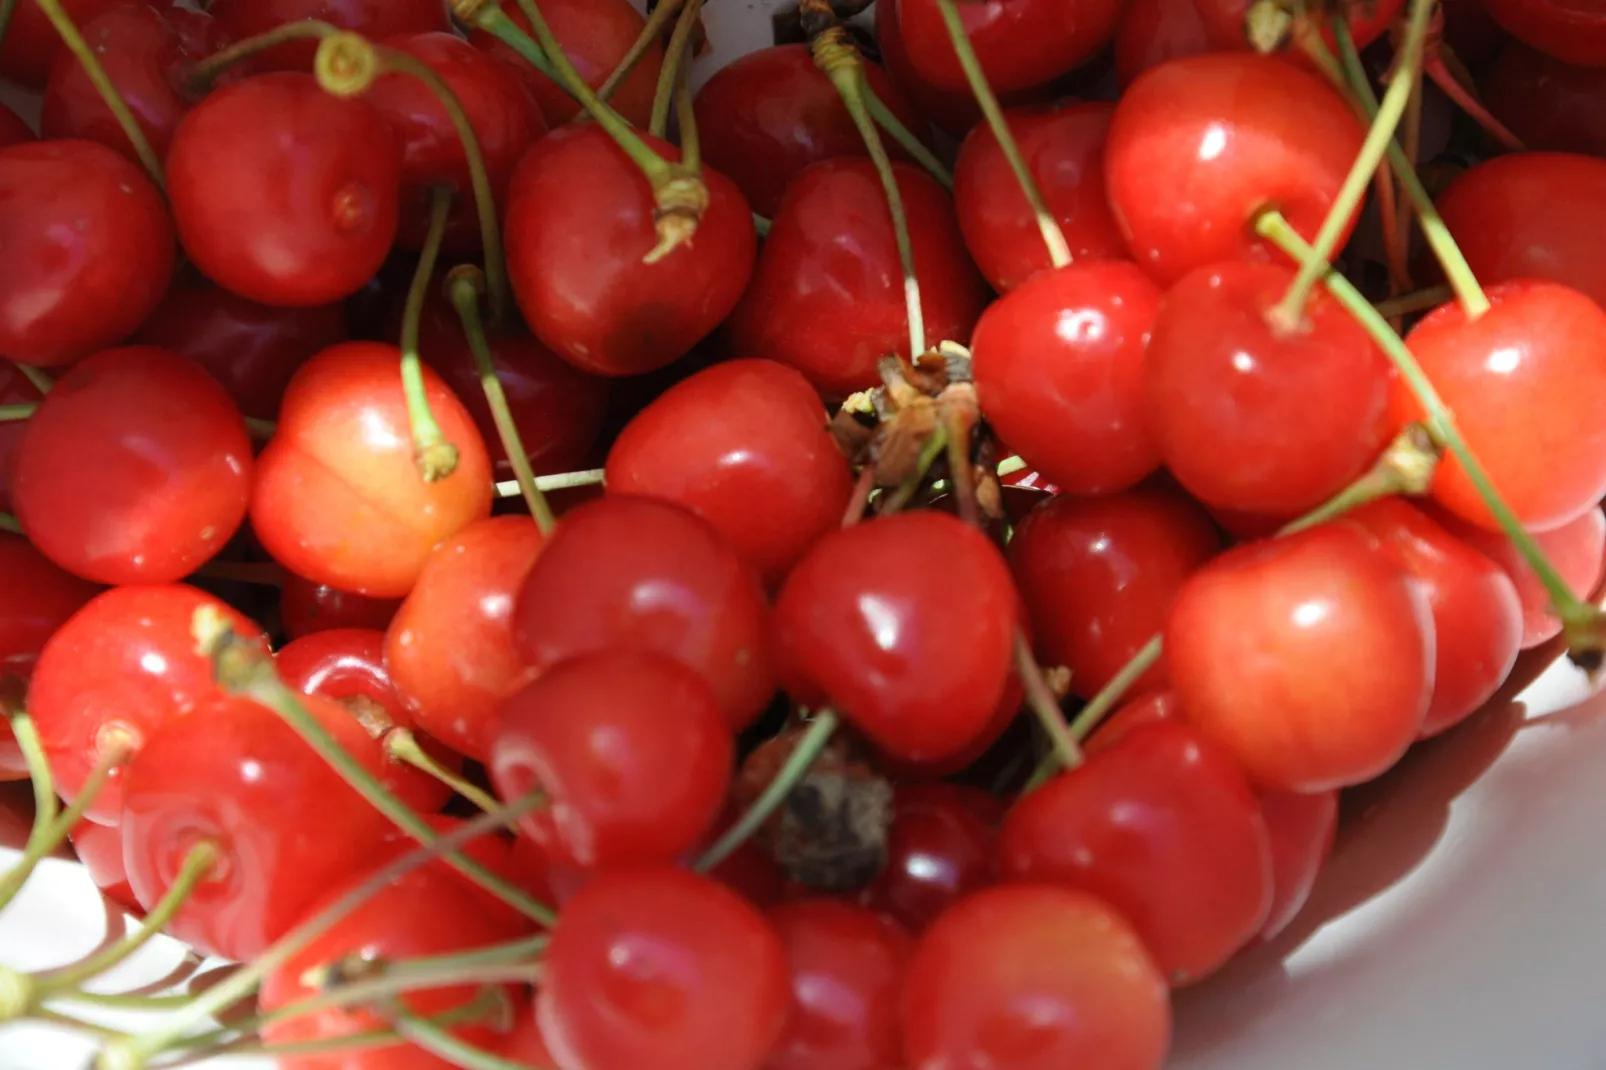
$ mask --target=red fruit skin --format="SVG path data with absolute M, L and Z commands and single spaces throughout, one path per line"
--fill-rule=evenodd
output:
M 0 360 L 0 405 L 37 404 L 44 396 L 28 379 L 14 363 Z M 12 508 L 10 497 L 10 459 L 27 426 L 27 421 L 0 421 L 0 511 L 10 512 Z
M 1253 47 L 1247 37 L 1246 20 L 1252 0 L 1194 0 L 1196 11 L 1213 50 L 1251 51 Z M 1343 9 L 1351 36 L 1358 49 L 1363 49 L 1382 36 L 1401 14 L 1405 5 L 1404 0 L 1380 0 L 1362 7 Z M 1285 55 L 1303 66 L 1309 66 L 1309 62 L 1297 48 L 1291 48 Z M 1336 38 L 1328 27 L 1322 26 L 1321 33 L 1329 48 L 1336 50 Z
M 1144 71 L 1168 61 L 1213 51 L 1205 25 L 1193 0 L 1129 0 L 1122 13 L 1114 42 L 1115 66 L 1120 86 L 1127 87 Z
M 974 796 L 982 793 L 944 782 L 898 785 L 895 790 L 893 820 L 887 835 L 887 863 L 865 894 L 865 903 L 917 935 L 924 931 L 945 909 L 994 880 L 994 820 L 978 814 Z
M 905 1049 L 911 1070 L 940 1070 L 947 1067 L 991 1067 L 1000 1070 L 1062 1070 L 1071 1066 L 1098 1070 L 1160 1070 L 1169 1042 L 1171 1020 L 1166 982 L 1128 923 L 1110 906 L 1091 895 L 1045 884 L 1016 884 L 978 891 L 947 911 L 917 943 L 907 968 L 902 1012 Z
M 237 406 L 218 382 L 190 361 L 157 347 L 132 346 L 106 350 L 76 364 L 58 381 L 31 418 L 11 460 L 10 493 L 18 516 L 34 544 L 61 567 L 92 581 L 109 584 L 169 583 L 188 575 L 222 549 L 243 521 L 251 489 L 252 448 Z
M 5 591 L 4 609 L 0 611 L 0 677 L 13 674 L 27 679 L 44 646 L 60 626 L 100 591 L 99 587 L 57 568 L 23 536 L 0 532 L 0 590 Z
M 1585 154 L 1597 157 L 1606 155 L 1606 70 L 1563 63 L 1517 41 L 1507 43 L 1481 80 L 1482 97 L 1493 114 L 1530 149 Z
M 187 114 L 174 134 L 166 163 L 169 193 L 181 243 L 197 266 L 212 280 L 243 297 L 265 304 L 295 306 L 324 305 L 353 294 L 379 270 L 397 234 L 401 150 L 389 126 L 368 102 L 326 94 L 309 74 L 279 73 L 259 76 L 216 89 Z
M 719 884 L 677 869 L 650 866 L 600 874 L 568 901 L 544 961 L 546 969 L 536 1002 L 541 1029 L 559 1067 L 657 1067 L 661 1070 L 749 1070 L 760 1065 L 785 1026 L 791 994 L 784 946 L 761 914 Z
M 0 147 L 35 141 L 37 136 L 27 123 L 6 103 L 0 101 Z
M 666 365 L 684 355 L 731 312 L 751 274 L 757 243 L 750 210 L 735 185 L 710 167 L 702 170 L 710 198 L 693 239 L 652 264 L 643 261 L 656 246 L 653 193 L 641 171 L 594 122 L 559 128 L 532 146 L 516 167 L 509 191 L 505 227 L 509 277 L 519 307 L 536 337 L 568 362 L 595 375 L 634 376 Z M 678 150 L 661 140 L 643 135 L 654 150 L 674 161 Z
M 519 855 L 519 845 L 523 842 L 498 832 L 484 834 L 471 840 L 459 850 L 464 856 L 516 888 L 520 888 L 544 902 L 551 903 L 550 891 L 543 883 L 531 881 L 532 870 Z M 448 878 L 470 892 L 478 901 L 477 914 L 497 916 L 511 932 L 524 933 L 531 929 L 530 919 L 459 871 L 446 858 L 437 858 L 422 867 L 426 871 Z M 374 867 L 402 858 L 420 849 L 419 841 L 393 824 L 383 835 L 383 855 L 372 863 Z M 421 818 L 438 838 L 460 831 L 466 820 L 439 814 L 421 814 Z
M 38 4 L 18 2 L 15 7 L 0 48 L 0 77 L 33 90 L 39 90 L 45 87 L 48 74 L 56 57 L 66 51 L 59 36 Z M 103 12 L 121 5 L 126 0 L 62 0 L 61 7 L 76 26 L 82 27 Z
M 1335 791 L 1307 794 L 1265 792 L 1258 797 L 1269 837 L 1271 856 L 1273 897 L 1270 911 L 1259 935 L 1262 940 L 1270 940 L 1287 928 L 1302 909 L 1332 849 L 1337 827 L 1338 795 Z
M 499 711 L 504 701 L 532 678 L 513 642 L 513 600 L 544 544 L 541 532 L 529 516 L 497 516 L 473 522 L 437 546 L 426 559 L 417 581 L 383 637 L 384 665 L 419 727 L 460 753 L 484 762 L 496 737 Z
M 959 8 L 968 37 L 987 80 L 999 93 L 1023 90 L 1051 82 L 1092 57 L 1113 37 L 1121 6 L 1111 0 L 983 0 Z M 899 31 L 913 69 L 937 87 L 950 91 L 964 91 L 968 85 L 936 0 L 899 0 L 897 12 Z
M 1563 62 L 1587 66 L 1606 65 L 1606 16 L 1597 5 L 1581 0 L 1486 0 L 1486 8 L 1495 21 L 1514 37 Z
M 1126 246 L 1109 207 L 1105 188 L 1103 151 L 1114 105 L 1102 102 L 1066 101 L 1058 104 L 1017 107 L 1005 113 L 1007 123 L 1074 260 L 1125 259 Z M 1052 264 L 1037 221 L 988 125 L 976 125 L 961 145 L 954 172 L 954 204 L 967 249 L 993 288 L 1004 294 Z
M 868 160 L 838 159 L 811 165 L 793 179 L 774 217 L 750 285 L 729 321 L 730 339 L 737 352 L 762 355 L 796 367 L 823 393 L 838 398 L 877 384 L 876 360 L 892 352 L 909 357 L 907 309 L 892 227 L 879 180 Z M 987 302 L 988 290 L 966 254 L 949 197 L 936 181 L 910 164 L 892 165 L 908 221 L 927 339 L 968 341 L 971 329 Z
M 172 275 L 175 258 L 174 229 L 160 193 L 137 167 L 105 146 L 85 141 L 22 142 L 0 150 L 0 245 L 7 253 L 0 261 L 0 356 L 18 362 L 49 367 L 70 363 L 129 336 L 159 303 Z
M 1455 417 L 1462 435 L 1521 523 L 1540 530 L 1561 526 L 1595 507 L 1606 494 L 1606 311 L 1580 291 L 1552 282 L 1525 279 L 1486 287 L 1491 309 L 1472 322 L 1455 301 L 1435 309 L 1407 334 L 1407 344 Z M 1438 466 L 1432 488 L 1433 499 L 1459 516 L 1492 531 L 1499 527 L 1459 462 L 1451 456 Z M 1390 412 L 1397 424 L 1423 419 L 1423 411 L 1401 382 L 1395 381 Z
M 315 583 L 288 572 L 282 588 L 279 623 L 291 641 L 322 631 L 346 628 L 360 628 L 384 631 L 400 607 L 401 599 L 374 599 Z
M 1106 182 L 1112 209 L 1135 261 L 1165 286 L 1196 268 L 1226 260 L 1287 261 L 1253 232 L 1254 215 L 1274 203 L 1295 229 L 1309 239 L 1318 231 L 1363 141 L 1364 132 L 1348 105 L 1314 75 L 1278 58 L 1222 52 L 1175 60 L 1150 70 L 1134 82 L 1115 107 L 1105 152 Z M 1221 116 L 1231 114 L 1234 121 L 1224 126 Z
M 129 885 L 123 863 L 123 838 L 121 829 L 84 821 L 69 836 L 74 851 L 100 892 L 119 907 L 137 917 L 144 914 Z
M 318 19 L 376 41 L 400 35 L 451 30 L 451 24 L 443 0 L 211 0 L 208 10 L 228 38 L 237 41 L 263 33 L 285 23 L 307 19 Z M 317 40 L 284 43 L 250 58 L 249 69 L 260 71 L 310 71 L 318 44 Z
M 771 586 L 776 585 L 815 540 L 840 523 L 853 488 L 852 469 L 827 428 L 829 419 L 817 394 L 798 370 L 772 361 L 751 359 L 719 363 L 672 386 L 628 423 L 607 454 L 606 486 L 609 493 L 666 499 L 697 513 L 718 529 Z
M 1174 722 L 1180 719 L 1181 715 L 1177 707 L 1175 694 L 1169 690 L 1157 690 L 1128 701 L 1095 728 L 1094 732 L 1083 744 L 1083 757 L 1089 759 L 1109 749 L 1133 732 L 1150 725 Z

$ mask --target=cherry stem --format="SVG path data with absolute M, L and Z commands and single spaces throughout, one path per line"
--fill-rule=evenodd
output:
M 1430 490 L 1442 453 L 1424 424 L 1411 423 L 1402 430 L 1368 471 L 1323 504 L 1279 528 L 1275 535 L 1288 535 L 1320 525 L 1373 501 L 1396 496 L 1422 496 Z
M 1447 67 L 1442 57 L 1435 57 L 1426 62 L 1425 73 L 1445 94 L 1450 100 L 1487 132 L 1507 151 L 1518 152 L 1526 151 L 1526 147 L 1518 137 L 1492 114 L 1487 109 Z
M 913 498 L 926 478 L 937 457 L 944 453 L 948 437 L 944 426 L 940 422 L 931 433 L 918 458 L 915 470 L 889 495 L 880 504 L 877 515 L 889 515 L 901 511 Z
M 4 42 L 5 35 L 10 25 L 17 0 L 0 0 L 0 43 Z
M 826 745 L 839 723 L 839 715 L 829 707 L 816 712 L 805 733 L 800 737 L 777 774 L 760 795 L 731 827 L 698 859 L 692 868 L 699 872 L 707 872 L 726 859 L 764 825 L 807 773 Z
M 567 473 L 563 473 L 536 477 L 534 481 L 537 489 L 543 492 L 603 484 L 605 475 L 605 469 L 591 469 Z M 495 491 L 498 497 L 510 497 L 517 496 L 522 492 L 517 481 L 502 481 L 495 484 Z
M 845 509 L 841 527 L 846 528 L 852 527 L 861 521 L 867 508 L 870 496 L 875 487 L 875 464 L 864 464 L 855 482 L 853 492 Z
M 308 19 L 285 23 L 263 33 L 248 37 L 225 47 L 185 69 L 183 83 L 187 95 L 200 96 L 208 92 L 218 77 L 236 63 L 288 42 L 324 38 L 339 31 L 332 24 L 319 20 Z
M 48 394 L 54 385 L 52 378 L 40 369 L 31 365 L 18 363 L 14 365 L 21 374 L 42 394 Z M 5 0 L 0 0 L 1 4 Z
M 650 10 L 640 33 L 611 73 L 597 90 L 598 99 L 608 101 L 635 69 L 655 41 L 661 37 L 664 29 L 679 10 L 684 0 L 665 0 Z
M 1040 189 L 1026 164 L 993 90 L 990 86 L 973 48 L 954 0 L 937 0 L 955 53 L 971 90 L 1033 213 L 1047 249 L 1052 267 L 1059 268 L 1071 264 L 1072 257 L 1064 235 L 1057 221 L 1049 211 Z
M 424 481 L 429 484 L 444 479 L 456 469 L 459 457 L 456 446 L 447 441 L 430 408 L 419 352 L 419 326 L 430 280 L 434 272 L 450 209 L 452 192 L 444 186 L 431 190 L 430 216 L 423 249 L 407 294 L 400 340 L 400 369 L 413 438 L 415 462 Z
M 422 748 L 413 732 L 407 727 L 396 727 L 384 735 L 384 750 L 389 758 L 412 767 L 445 785 L 477 807 L 480 811 L 488 813 L 496 810 L 500 804 L 494 797 L 440 764 Z
M 680 83 L 682 68 L 689 68 L 691 61 L 691 39 L 699 24 L 702 0 L 685 0 L 665 49 L 665 57 L 660 69 L 649 119 L 648 131 L 656 137 L 663 138 L 667 136 L 668 121 L 673 97 Z
M 755 231 L 758 236 L 762 238 L 768 237 L 772 226 L 772 221 L 755 213 L 752 213 L 752 219 Z
M 1453 290 L 1448 285 L 1438 285 L 1388 299 L 1377 303 L 1375 307 L 1379 314 L 1386 319 L 1392 319 L 1406 315 L 1430 310 L 1455 298 Z
M 419 1048 L 465 1070 L 530 1070 L 527 1064 L 505 1059 L 465 1042 L 426 1019 L 410 1013 L 399 1001 L 387 1000 L 383 1012 L 396 1032 Z
M 237 562 L 213 560 L 205 563 L 190 574 L 195 577 L 266 586 L 282 587 L 285 581 L 285 574 L 282 566 L 269 562 Z
M 1392 296 L 1413 289 L 1409 263 L 1410 228 L 1413 215 L 1413 207 L 1409 198 L 1396 193 L 1395 186 L 1381 169 L 1378 175 L 1383 187 L 1389 191 L 1392 202 L 1380 205 L 1385 212 L 1392 206 L 1394 223 L 1387 245 Z M 1420 156 L 1424 93 L 1419 76 L 1415 81 L 1403 122 L 1402 139 L 1404 156 L 1414 171 Z
M 1413 0 L 1407 30 L 1390 84 L 1380 107 L 1375 110 L 1365 139 L 1315 238 L 1313 257 L 1302 261 L 1282 300 L 1268 312 L 1268 321 L 1283 331 L 1298 330 L 1310 292 L 1321 277 L 1342 240 L 1357 209 L 1394 138 L 1394 134 L 1404 114 L 1416 82 L 1430 18 L 1434 10 L 1435 0 Z
M 1066 720 L 1059 701 L 1049 687 L 1035 658 L 1024 632 L 1017 627 L 1014 644 L 1016 671 L 1021 680 L 1027 703 L 1052 743 L 1052 755 L 1061 767 L 1069 769 L 1082 765 L 1083 756 L 1077 739 Z
M 976 496 L 976 489 L 970 454 L 971 450 L 973 424 L 947 406 L 939 404 L 942 412 L 946 456 L 952 485 L 952 492 L 958 514 L 963 521 L 973 527 L 982 528 L 983 522 Z
M 12 514 L 0 512 L 0 531 L 3 531 L 21 535 L 25 534 L 24 530 L 19 519 Z
M 951 193 L 954 186 L 953 174 L 924 143 L 903 122 L 887 105 L 875 91 L 866 78 L 862 89 L 865 105 L 877 125 L 885 132 L 907 153 Z
M 20 403 L 16 404 L 0 405 L 0 422 L 14 422 L 26 420 L 32 416 L 38 407 L 38 403 Z
M 675 96 L 675 109 L 682 153 L 682 165 L 697 173 L 701 167 L 701 156 L 700 137 L 696 121 L 689 69 L 683 68 Z M 758 229 L 755 215 L 755 231 Z

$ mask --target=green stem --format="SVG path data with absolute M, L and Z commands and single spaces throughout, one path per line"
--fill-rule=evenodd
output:
M 682 153 L 682 165 L 693 172 L 701 172 L 701 155 L 700 136 L 695 115 L 693 95 L 691 90 L 689 70 L 683 69 L 678 87 L 675 93 L 675 109 Z
M 430 408 L 419 352 L 419 326 L 423 308 L 442 242 L 452 197 L 450 189 L 438 187 L 431 192 L 430 216 L 423 249 L 406 298 L 400 342 L 401 356 L 400 369 L 413 438 L 415 462 L 425 482 L 436 482 L 449 476 L 458 464 L 458 449 L 445 438 Z
M 648 132 L 659 138 L 666 137 L 669 116 L 673 98 L 681 81 L 681 70 L 690 66 L 691 37 L 698 25 L 703 0 L 685 0 L 665 51 L 665 57 L 660 69 L 649 119 Z
M 947 440 L 946 428 L 938 423 L 918 457 L 915 471 L 881 502 L 877 515 L 890 515 L 903 509 L 913 497 L 926 478 L 937 457 L 945 451 Z
M 542 492 L 560 490 L 602 484 L 605 476 L 605 469 L 592 469 L 535 477 L 535 487 Z M 495 484 L 495 490 L 498 497 L 514 497 L 522 493 L 517 481 L 502 481 Z
M 167 1011 L 183 1006 L 194 998 L 193 993 L 183 992 L 155 995 L 109 994 L 78 990 L 53 994 L 48 998 L 53 1002 L 63 1002 L 114 1009 L 153 1013 Z
M 49 393 L 54 384 L 50 376 L 35 366 L 20 363 L 14 365 L 42 395 Z M 0 4 L 4 4 L 8 0 L 0 0 Z
M 760 238 L 768 237 L 772 225 L 772 221 L 753 213 L 752 217 L 755 231 Z
M 265 442 L 271 438 L 276 430 L 276 422 L 259 418 L 245 417 L 244 422 L 249 435 L 256 441 Z
M 1378 302 L 1375 307 L 1379 314 L 1386 319 L 1390 319 L 1435 308 L 1454 298 L 1454 292 L 1446 285 L 1438 285 Z
M 17 404 L 0 405 L 0 422 L 14 422 L 27 420 L 38 410 L 38 403 L 19 403 Z
M 336 27 L 324 21 L 307 19 L 282 24 L 269 31 L 233 43 L 185 69 L 183 83 L 187 95 L 199 97 L 209 91 L 218 77 L 236 63 L 288 42 L 323 38 L 338 32 Z
M 902 121 L 877 94 L 867 80 L 864 87 L 864 98 L 865 104 L 876 124 L 884 131 L 907 153 L 951 193 L 954 185 L 954 176 L 938 158 Z
M 1440 452 L 1424 424 L 1412 423 L 1404 428 L 1369 470 L 1323 504 L 1278 529 L 1277 536 L 1288 535 L 1320 525 L 1371 502 L 1385 498 L 1404 495 L 1413 496 L 1425 494 L 1430 490 L 1440 457 Z
M 25 533 L 20 521 L 15 515 L 7 513 L 0 512 L 0 531 L 3 531 L 21 535 Z
M 464 1070 L 531 1070 L 527 1065 L 500 1057 L 463 1041 L 437 1025 L 406 1010 L 399 1002 L 390 1001 L 387 1011 L 395 1031 L 418 1047 Z
M 438 781 L 466 799 L 481 811 L 487 813 L 495 811 L 501 805 L 495 798 L 440 764 L 421 747 L 412 731 L 404 727 L 396 727 L 384 735 L 384 746 L 387 756 L 419 771 Z
M 834 710 L 827 708 L 818 711 L 804 734 L 799 739 L 775 777 L 741 817 L 695 863 L 694 868 L 699 872 L 707 872 L 726 859 L 755 833 L 784 802 L 792 790 L 804 777 L 828 742 L 839 722 L 839 717 Z
M 21 858 L 0 877 L 0 911 L 5 908 L 31 875 L 34 868 L 56 845 L 50 836 L 58 811 L 58 803 L 47 758 L 32 719 L 20 705 L 20 695 L 7 697 L 1 703 L 17 745 L 24 759 L 31 779 L 35 809 L 32 827 Z
M 664 28 L 679 10 L 684 0 L 665 0 L 650 11 L 640 33 L 614 69 L 597 90 L 598 99 L 607 102 L 622 84 L 628 78 L 651 47 L 661 36 Z
M 0 45 L 4 42 L 5 35 L 10 25 L 17 0 L 0 0 Z
M 1053 754 L 1061 767 L 1069 769 L 1081 765 L 1083 758 L 1077 739 L 1071 732 L 1059 702 L 1047 685 L 1024 633 L 1017 628 L 1015 640 L 1015 660 L 1017 674 L 1021 679 L 1027 702 L 1053 745 Z

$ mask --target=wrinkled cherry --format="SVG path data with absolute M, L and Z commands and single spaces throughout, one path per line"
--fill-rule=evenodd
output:
M 1114 42 L 1114 61 L 1119 82 L 1124 87 L 1130 85 L 1144 71 L 1171 60 L 1205 53 L 1213 50 L 1198 8 L 1193 0 L 1129 0 L 1121 15 Z
M 293 640 L 322 631 L 344 628 L 358 628 L 384 631 L 401 605 L 401 599 L 374 599 L 310 581 L 289 572 L 285 577 L 281 593 L 280 624 L 287 636 Z
M 33 2 L 17 2 L 0 46 L 0 77 L 20 84 L 29 89 L 43 89 L 55 58 L 66 51 L 56 31 L 41 8 Z M 61 0 L 61 8 L 80 28 L 104 11 L 122 5 L 127 0 Z
M 374 40 L 406 34 L 446 31 L 451 28 L 445 7 L 439 0 L 211 0 L 208 9 L 228 38 L 235 41 L 262 34 L 286 23 L 315 18 Z M 252 57 L 249 63 L 254 70 L 310 71 L 318 44 L 317 40 L 287 42 Z
M 895 789 L 893 819 L 887 835 L 887 863 L 867 891 L 865 901 L 870 906 L 892 918 L 914 934 L 924 931 L 937 916 L 964 896 L 993 882 L 994 835 L 991 822 L 979 814 L 972 797 L 979 794 L 990 804 L 993 799 L 971 788 L 940 782 L 900 785 Z
M 1112 38 L 1122 5 L 1116 0 L 980 0 L 958 6 L 970 42 L 989 83 L 1000 92 L 1023 90 L 1055 80 L 1093 56 Z M 898 0 L 898 28 L 913 69 L 936 86 L 951 91 L 965 91 L 967 83 L 936 0 Z
M 1482 79 L 1482 97 L 1493 114 L 1530 149 L 1588 154 L 1598 157 L 1606 154 L 1606 70 L 1563 63 L 1517 41 L 1509 42 Z
M 1263 939 L 1271 939 L 1287 928 L 1303 907 L 1333 846 L 1337 825 L 1338 797 L 1336 790 L 1307 794 L 1268 792 L 1260 794 L 1260 805 L 1270 841 L 1273 891 L 1271 908 L 1259 935 Z

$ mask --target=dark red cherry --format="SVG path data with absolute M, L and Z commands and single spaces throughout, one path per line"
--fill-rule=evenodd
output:
M 10 361 L 0 361 L 0 405 L 36 404 L 42 400 L 42 392 Z M 0 512 L 10 512 L 12 508 L 10 497 L 10 459 L 27 426 L 27 421 L 0 421 Z
M 1121 15 L 1114 43 L 1114 61 L 1119 82 L 1124 87 L 1130 85 L 1143 72 L 1170 60 L 1201 54 L 1213 50 L 1198 8 L 1193 0 L 1129 0 Z
M 1514 37 L 1563 62 L 1591 66 L 1606 64 L 1606 12 L 1589 0 L 1486 0 L 1486 8 L 1495 21 Z
M 48 73 L 56 56 L 66 51 L 57 33 L 42 9 L 35 3 L 17 2 L 14 8 L 0 48 L 0 78 L 17 83 L 29 89 L 37 90 L 45 88 Z M 82 27 L 105 11 L 121 5 L 127 0 L 61 0 L 61 7 L 77 26 Z
M 451 25 L 442 0 L 212 0 L 208 9 L 228 38 L 237 41 L 266 32 L 283 24 L 304 19 L 319 19 L 374 41 L 399 35 L 449 30 Z M 254 70 L 310 71 L 318 41 L 308 40 L 281 44 L 250 59 Z
M 925 930 L 938 915 L 966 895 L 994 881 L 994 821 L 977 813 L 976 794 L 996 806 L 991 797 L 970 788 L 943 782 L 898 785 L 895 790 L 893 820 L 887 834 L 887 863 L 865 894 L 865 903 L 917 934 Z
M 1598 157 L 1606 155 L 1606 72 L 1602 68 L 1570 65 L 1513 40 L 1500 53 L 1481 81 L 1482 97 L 1492 113 L 1530 149 L 1580 153 Z
M 0 262 L 0 356 L 23 363 L 51 366 L 65 364 L 127 338 L 157 306 L 168 286 L 176 257 L 173 226 L 159 191 L 137 166 L 107 147 L 86 140 L 15 144 L 0 150 L 0 247 L 6 251 Z
M 45 644 L 62 624 L 98 593 L 99 587 L 57 568 L 22 536 L 0 532 L 0 589 L 6 592 L 4 607 L 0 609 L 0 676 L 15 674 L 27 679 Z
M 235 293 L 265 304 L 299 306 L 328 304 L 355 292 L 380 268 L 396 234 L 400 177 L 400 147 L 389 126 L 366 101 L 327 94 L 309 74 L 279 73 L 250 78 L 212 91 L 185 117 L 175 132 L 166 165 L 170 198 L 183 247 L 206 276 Z
M 0 101 L 0 147 L 36 140 L 36 135 L 29 125 L 24 121 L 8 103 Z
M 1248 52 L 1253 48 L 1247 34 L 1246 21 L 1253 0 L 1194 0 L 1197 13 L 1203 24 L 1207 38 L 1213 48 Z M 1400 15 L 1405 5 L 1403 0 L 1377 0 L 1377 2 L 1343 9 L 1350 34 L 1358 49 L 1363 49 L 1383 35 Z M 1331 30 L 1324 25 L 1321 32 L 1330 49 L 1336 49 L 1335 39 Z M 1303 55 L 1294 50 L 1289 53 L 1305 64 Z
M 1444 42 L 1451 46 L 1457 58 L 1475 70 L 1486 70 L 1485 65 L 1510 39 L 1504 30 L 1496 23 L 1487 10 L 1486 0 L 1446 0 L 1443 4 L 1444 23 L 1443 30 Z
M 321 631 L 345 628 L 362 628 L 384 631 L 401 605 L 401 599 L 375 599 L 309 581 L 289 572 L 285 577 L 281 595 L 280 625 L 292 641 Z
M 1268 832 L 1271 852 L 1273 897 L 1267 919 L 1259 934 L 1262 939 L 1271 939 L 1287 928 L 1307 901 L 1317 878 L 1332 849 L 1337 827 L 1338 796 L 1336 790 L 1309 794 L 1267 792 L 1260 795 L 1261 812 Z
M 1113 37 L 1121 5 L 1113 0 L 982 0 L 959 7 L 969 39 L 989 83 L 1000 92 L 1024 90 L 1055 80 L 1092 57 Z M 938 87 L 950 91 L 964 91 L 968 87 L 936 0 L 898 0 L 897 18 L 900 35 L 914 70 Z
M 820 535 L 840 524 L 854 483 L 849 464 L 827 428 L 828 418 L 817 394 L 797 370 L 769 360 L 739 360 L 714 365 L 670 388 L 628 423 L 608 454 L 606 486 L 609 492 L 660 498 L 680 504 L 709 520 L 773 586 Z
M 170 583 L 191 573 L 225 546 L 243 520 L 251 489 L 252 448 L 237 406 L 218 382 L 195 364 L 171 352 L 147 345 L 105 350 L 76 364 L 57 382 L 31 418 L 11 460 L 11 497 L 17 514 L 34 545 L 63 568 L 98 583 Z
M 701 172 L 710 197 L 694 238 L 650 265 L 643 260 L 656 247 L 653 194 L 641 171 L 595 122 L 561 128 L 536 143 L 524 156 L 513 175 L 506 215 L 508 266 L 515 297 L 535 336 L 555 352 L 583 370 L 610 376 L 636 375 L 664 366 L 684 355 L 727 316 L 748 282 L 757 246 L 750 209 L 733 183 L 709 167 Z M 643 134 L 653 151 L 676 160 L 678 149 Z
M 826 395 L 843 396 L 879 383 L 875 363 L 890 352 L 909 357 L 907 309 L 903 279 L 883 189 L 871 164 L 864 159 L 836 159 L 808 166 L 790 185 L 775 216 L 750 284 L 729 323 L 735 350 L 792 364 Z M 947 339 L 964 343 L 987 301 L 987 289 L 966 254 L 950 200 L 937 181 L 911 164 L 893 164 L 908 221 L 928 345 Z

